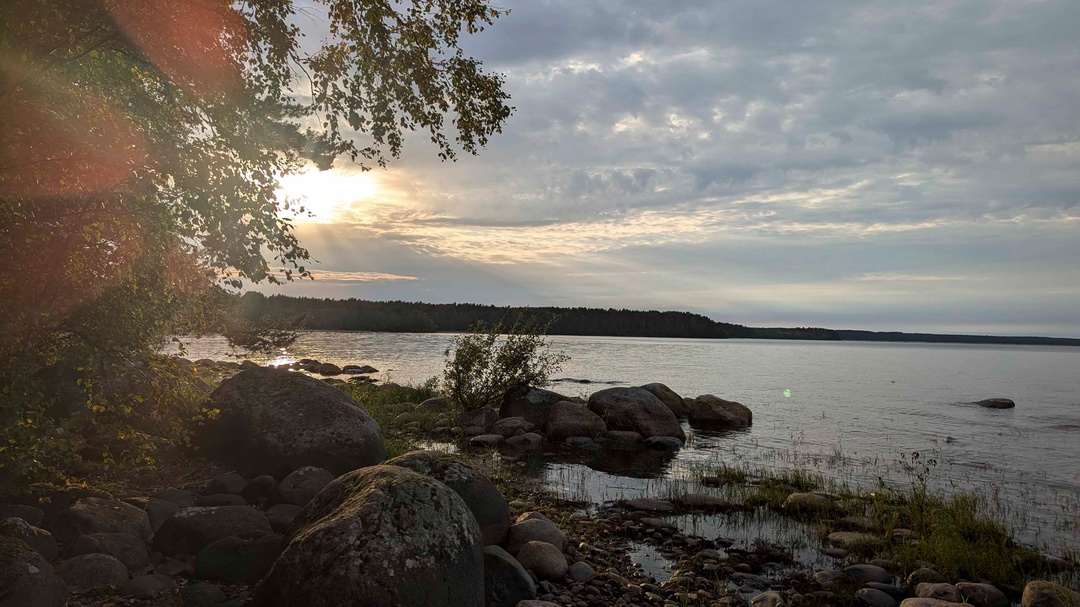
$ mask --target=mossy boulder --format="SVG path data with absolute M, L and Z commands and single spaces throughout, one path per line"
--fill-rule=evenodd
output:
M 291 530 L 284 551 L 254 593 L 253 606 L 261 607 L 325 607 L 354 604 L 379 606 L 406 605 L 417 607 L 482 607 L 484 603 L 484 573 L 480 530 L 465 502 L 451 488 L 427 476 L 399 466 L 379 465 L 356 470 L 337 478 L 300 512 Z
M 6 536 L 0 536 L 0 607 L 60 607 L 65 604 L 68 592 L 66 584 L 54 571 L 50 564 L 37 552 L 18 539 Z

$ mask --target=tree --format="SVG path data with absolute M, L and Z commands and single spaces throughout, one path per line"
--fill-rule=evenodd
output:
M 504 329 L 501 323 L 490 325 L 480 321 L 467 333 L 455 337 L 444 353 L 446 361 L 443 379 L 443 390 L 454 404 L 467 412 L 498 402 L 508 389 L 524 386 L 542 387 L 547 385 L 551 376 L 570 358 L 564 354 L 550 352 L 544 334 L 549 324 L 541 324 L 535 317 L 528 320 L 520 320 L 502 334 Z
M 501 76 L 484 72 L 479 61 L 465 56 L 458 44 L 462 35 L 478 32 L 503 13 L 479 0 L 431 0 L 406 4 L 380 0 L 320 0 L 310 9 L 288 0 L 11 0 L 0 4 L 0 230 L 0 250 L 10 270 L 0 274 L 0 377 L 4 393 L 0 414 L 26 418 L 12 402 L 32 402 L 36 397 L 23 379 L 37 369 L 70 357 L 104 357 L 111 361 L 141 356 L 178 326 L 199 330 L 222 329 L 221 303 L 231 301 L 221 288 L 238 289 L 242 280 L 275 282 L 307 276 L 308 253 L 296 239 L 290 216 L 301 209 L 292 201 L 278 199 L 278 178 L 311 165 L 326 169 L 341 157 L 371 168 L 399 155 L 406 132 L 425 130 L 442 159 L 453 159 L 459 150 L 475 154 L 511 114 Z M 321 41 L 306 40 L 297 23 L 312 16 L 310 10 L 322 10 L 330 35 Z

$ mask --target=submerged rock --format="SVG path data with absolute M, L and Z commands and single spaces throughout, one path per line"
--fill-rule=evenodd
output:
M 791 493 L 785 500 L 783 506 L 785 510 L 801 511 L 806 512 L 825 512 L 833 509 L 834 506 L 831 500 L 823 495 L 815 493 Z
M 731 428 L 744 427 L 752 425 L 752 413 L 749 408 L 737 402 L 725 400 L 712 395 L 701 395 L 690 402 L 690 420 L 692 424 L 712 428 Z
M 303 466 L 316 466 L 338 474 L 381 462 L 385 456 L 380 427 L 357 402 L 341 391 L 303 374 L 280 370 L 258 368 L 244 371 L 222 383 L 211 395 L 211 405 L 221 410 L 221 415 L 205 425 L 197 441 L 215 461 L 232 466 L 247 476 L 267 474 L 280 478 Z
M 1012 399 L 1004 398 L 988 398 L 976 402 L 975 404 L 985 408 L 1000 409 L 1007 409 L 1015 407 L 1015 403 Z
M 364 605 L 409 605 L 417 607 L 482 607 L 484 603 L 484 574 L 480 530 L 464 501 L 449 487 L 429 477 L 401 467 L 381 465 L 355 470 L 336 479 L 300 512 L 287 539 L 287 547 L 255 591 L 253 605 L 259 607 L 326 607 L 351 604 Z

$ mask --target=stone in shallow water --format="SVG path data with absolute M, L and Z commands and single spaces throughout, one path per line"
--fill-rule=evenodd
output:
M 628 509 L 649 512 L 672 513 L 676 512 L 676 507 L 672 502 L 664 500 L 649 498 L 639 498 L 626 501 L 624 504 Z
M 856 564 L 843 568 L 844 574 L 850 578 L 862 583 L 869 582 L 873 582 L 886 583 L 892 581 L 892 575 L 880 566 L 868 564 Z
M 861 544 L 873 543 L 879 540 L 876 536 L 859 532 L 834 532 L 827 535 L 827 540 L 830 545 L 843 548 L 849 548 Z
M 897 607 L 897 602 L 893 597 L 886 593 L 880 590 L 872 588 L 861 588 L 856 593 L 856 598 L 862 603 L 871 607 Z

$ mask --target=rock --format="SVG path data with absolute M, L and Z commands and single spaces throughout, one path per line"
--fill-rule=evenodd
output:
M 582 582 L 587 581 L 595 577 L 595 572 L 589 564 L 583 561 L 579 561 L 570 566 L 568 570 L 568 574 L 571 579 L 575 581 Z
M 196 506 L 203 507 L 238 505 L 247 505 L 247 500 L 240 495 L 228 494 L 210 494 L 212 495 L 201 496 L 196 499 Z
M 90 497 L 81 499 L 60 512 L 49 521 L 47 527 L 59 542 L 68 544 L 81 535 L 92 533 L 127 533 L 147 542 L 152 538 L 153 532 L 147 513 L 136 507 L 118 500 Z
M 819 571 L 814 573 L 813 580 L 824 588 L 829 589 L 834 587 L 839 583 L 848 580 L 842 571 Z
M 40 554 L 48 561 L 55 560 L 59 554 L 57 543 L 52 534 L 45 530 L 33 526 L 24 519 L 16 517 L 12 517 L 0 522 L 0 536 L 7 536 L 21 541 Z
M 543 437 L 536 433 L 531 432 L 509 437 L 504 440 L 502 446 L 512 449 L 525 450 L 537 450 L 542 448 Z
M 128 534 L 116 533 L 95 533 L 81 536 L 71 543 L 67 550 L 68 556 L 77 556 L 87 554 L 99 553 L 106 554 L 113 557 L 122 563 L 129 572 L 140 572 L 150 567 L 150 557 L 145 543 L 140 539 Z
M 541 512 L 533 511 L 527 511 L 519 515 L 514 521 L 516 523 L 520 523 L 529 520 L 541 520 L 546 521 L 554 525 L 555 523 Z
M 678 506 L 684 510 L 703 510 L 709 512 L 732 510 L 739 506 L 721 497 L 702 493 L 688 493 L 678 497 L 674 501 Z
M 898 602 L 907 597 L 908 595 L 904 588 L 889 583 L 871 582 L 866 582 L 863 587 L 874 589 L 883 592 L 891 597 Z
M 951 584 L 945 583 L 932 583 L 924 582 L 918 584 L 915 589 L 915 594 L 917 598 L 929 598 L 943 600 L 954 603 L 962 603 L 963 599 L 958 589 Z
M 836 521 L 838 525 L 845 527 L 866 531 L 872 531 L 875 527 L 874 521 L 869 517 L 865 516 L 849 515 L 841 518 Z
M 537 591 L 535 584 L 524 568 L 514 557 L 498 546 L 489 545 L 484 548 L 484 578 L 486 598 L 486 607 L 514 607 L 521 601 L 536 596 Z
M 240 370 L 256 370 L 261 368 L 259 364 L 249 360 L 245 360 L 240 363 Z
M 690 420 L 692 424 L 706 427 L 723 428 L 731 428 L 744 427 L 752 425 L 752 413 L 750 409 L 739 403 L 722 399 L 712 395 L 702 395 L 692 400 L 690 404 Z
M 240 494 L 248 501 L 254 501 L 259 499 L 268 498 L 272 495 L 277 487 L 277 481 L 273 476 L 267 475 L 260 475 L 249 482 Z
M 470 438 L 483 435 L 486 435 L 487 430 L 481 426 L 469 426 L 464 428 L 463 432 L 464 436 Z M 501 435 L 490 435 L 493 436 L 497 436 L 501 442 L 502 438 Z
M 447 456 L 427 451 L 413 451 L 388 461 L 386 464 L 404 467 L 438 480 L 457 493 L 465 503 L 479 526 L 484 546 L 503 544 L 510 527 L 510 510 L 505 498 L 486 477 L 474 469 Z
M 639 443 L 643 440 L 642 437 L 639 433 L 632 431 L 619 431 L 611 430 L 606 434 L 606 439 L 613 442 L 631 445 Z
M 235 467 L 241 473 L 248 476 L 266 474 L 281 477 L 303 466 L 316 466 L 338 474 L 381 462 L 385 456 L 380 427 L 356 401 L 341 391 L 300 373 L 260 368 L 244 371 L 223 382 L 211 395 L 211 405 L 221 410 L 221 414 L 203 427 L 196 440 L 213 460 Z
M 453 407 L 449 399 L 442 397 L 433 397 L 422 402 L 416 407 L 416 411 L 422 412 L 441 413 L 453 411 Z
M 311 466 L 305 466 L 294 471 L 284 478 L 277 486 L 271 498 L 271 502 L 276 504 L 281 503 L 303 506 L 313 499 L 322 489 L 334 479 L 334 475 L 328 470 Z
M 567 401 L 561 401 L 554 404 L 549 411 L 544 429 L 545 438 L 550 442 L 558 443 L 572 437 L 584 437 L 593 438 L 604 435 L 608 429 L 601 419 L 584 405 Z
M 283 549 L 283 536 L 279 534 L 256 531 L 220 539 L 208 545 L 198 552 L 195 562 L 195 575 L 200 579 L 225 581 L 229 583 L 253 585 L 263 578 Z
M 549 520 L 537 518 L 531 518 L 516 523 L 509 528 L 505 545 L 506 551 L 515 556 L 521 548 L 531 541 L 539 541 L 553 545 L 560 551 L 565 549 L 567 540 L 565 533 Z
M 292 504 L 276 504 L 264 512 L 273 531 L 284 535 L 288 532 L 292 525 L 295 518 L 302 508 Z
M 640 511 L 663 513 L 672 513 L 676 512 L 676 507 L 671 501 L 649 498 L 639 498 L 637 499 L 627 500 L 624 504 L 628 509 Z
M 220 539 L 253 531 L 272 531 L 266 515 L 248 506 L 221 506 L 219 507 L 192 507 L 181 510 L 165 521 L 154 538 L 153 548 L 163 554 L 172 556 L 180 554 L 195 555 L 204 547 Z
M 844 568 L 843 573 L 848 577 L 860 583 L 872 582 L 887 583 L 892 581 L 892 575 L 882 567 L 876 565 L 866 564 L 855 564 Z
M 664 436 L 653 436 L 642 440 L 644 446 L 652 450 L 673 453 L 679 451 L 683 446 L 682 441 L 674 437 Z
M 564 446 L 570 448 L 581 449 L 589 451 L 599 451 L 601 448 L 600 444 L 590 438 L 579 436 L 567 438 L 562 444 Z
M 44 518 L 44 512 L 37 508 L 29 506 L 14 504 L 0 504 L 0 522 L 9 518 L 21 518 L 32 526 L 36 527 L 40 527 Z
M 668 407 L 651 393 L 641 388 L 609 388 L 590 395 L 588 409 L 601 417 L 610 429 L 615 430 L 636 431 L 644 438 L 656 436 L 670 436 L 685 442 L 685 434 L 678 420 Z
M 856 599 L 869 607 L 897 607 L 897 601 L 891 596 L 883 591 L 872 588 L 861 588 L 856 593 Z
M 506 438 L 525 433 L 531 432 L 537 427 L 523 417 L 504 417 L 493 424 L 490 431 L 493 434 L 497 434 Z
M 505 438 L 499 434 L 481 434 L 483 435 L 473 436 L 469 441 L 470 446 L 482 448 L 496 448 Z
M 117 559 L 109 555 L 98 553 L 92 553 L 74 557 L 63 562 L 57 567 L 56 572 L 64 581 L 72 592 L 82 592 L 121 585 L 128 580 L 128 572 L 125 566 Z
M 521 547 L 517 554 L 517 558 L 522 567 L 535 573 L 539 578 L 551 581 L 559 581 L 566 575 L 568 568 L 566 560 L 562 553 L 561 549 L 547 542 L 541 541 L 529 541 Z
M 151 499 L 158 499 L 173 503 L 181 508 L 187 508 L 195 505 L 195 496 L 190 492 L 178 489 L 165 489 L 150 496 Z
M 177 585 L 175 581 L 169 577 L 161 574 L 151 574 L 133 578 L 125 583 L 122 591 L 124 595 L 133 598 L 152 598 L 160 596 L 168 591 L 175 589 Z
M 927 568 L 920 568 L 911 573 L 906 580 L 905 584 L 913 590 L 921 583 L 941 583 L 946 581 L 944 577 L 933 569 Z
M 1009 409 L 1015 407 L 1015 403 L 1013 400 L 1006 398 L 988 398 L 976 402 L 976 404 L 982 407 L 996 409 Z
M 287 547 L 255 591 L 253 606 L 262 607 L 358 605 L 407 605 L 419 607 L 482 607 L 484 603 L 483 562 L 480 531 L 465 502 L 452 490 L 436 480 L 401 467 L 380 465 L 356 470 L 337 478 L 300 512 L 287 539 Z
M 248 482 L 241 476 L 234 472 L 224 474 L 220 475 L 211 480 L 208 489 L 208 493 L 213 494 L 226 494 L 241 495 Z
M 311 367 L 309 371 L 325 376 L 334 376 L 342 374 L 342 369 L 337 365 L 330 363 L 320 363 Z
M 1047 581 L 1032 581 L 1025 586 L 1021 601 L 1021 607 L 1080 607 L 1080 594 L 1061 585 Z
M 16 538 L 0 535 L 0 607 L 62 607 L 66 602 L 68 590 L 64 581 L 56 574 L 51 566 L 42 555 Z
M 161 561 L 154 570 L 154 573 L 165 575 L 170 577 L 183 576 L 189 577 L 194 575 L 194 568 L 192 564 L 168 557 L 163 557 Z
M 456 419 L 457 425 L 463 428 L 467 428 L 475 426 L 481 428 L 486 432 L 499 418 L 498 412 L 488 407 L 484 407 L 479 409 L 471 411 L 466 411 L 459 413 Z
M 908 598 L 900 602 L 900 607 L 957 607 L 957 603 L 955 603 L 939 599 L 929 598 Z
M 508 390 L 504 395 L 499 411 L 499 418 L 518 417 L 523 417 L 537 428 L 544 428 L 551 408 L 558 402 L 571 400 L 569 398 L 551 391 L 530 387 L 519 387 Z
M 845 548 L 850 548 L 856 545 L 873 543 L 878 541 L 877 537 L 869 534 L 858 532 L 832 532 L 827 537 L 827 541 L 830 545 Z
M 965 602 L 975 607 L 1010 607 L 1011 603 L 1002 591 L 991 584 L 961 582 L 955 585 Z
M 832 501 L 828 498 L 822 495 L 815 493 L 791 493 L 785 500 L 783 506 L 785 510 L 790 510 L 804 512 L 827 512 L 834 508 Z
M 562 607 L 560 604 L 544 600 L 524 600 L 517 603 L 516 607 Z
M 147 514 L 153 532 L 156 533 L 160 528 L 164 521 L 181 509 L 181 507 L 172 502 L 154 498 L 149 498 L 144 509 Z
M 213 607 L 226 601 L 226 596 L 219 586 L 204 582 L 188 583 L 184 588 L 181 594 L 185 607 Z
M 782 596 L 778 593 L 774 591 L 766 591 L 757 595 L 751 599 L 751 603 L 756 607 L 785 607 L 786 604 Z
M 690 413 L 690 408 L 684 399 L 662 383 L 651 383 L 641 386 L 641 388 L 651 393 L 667 406 L 677 418 L 686 418 Z

